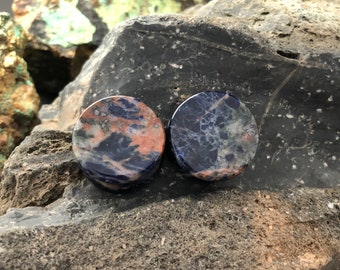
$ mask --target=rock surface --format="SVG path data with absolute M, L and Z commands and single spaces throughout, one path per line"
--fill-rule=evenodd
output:
M 218 0 L 214 0 L 204 6 L 196 6 L 186 11 L 187 14 L 191 14 L 197 16 L 222 17 L 227 17 L 229 22 L 236 22 L 248 26 L 266 40 L 266 42 L 280 54 L 288 58 L 304 60 L 312 54 L 329 53 L 339 55 L 340 27 L 339 7 L 340 3 L 339 0 L 333 1 L 308 1 L 298 0 L 276 1 L 258 1 L 238 0 L 232 1 Z
M 80 180 L 81 176 L 80 169 L 75 159 L 71 149 L 71 134 L 63 132 L 49 131 L 35 131 L 22 142 L 12 153 L 9 160 L 5 165 L 0 184 L 0 213 L 3 213 L 10 207 L 43 206 L 48 204 L 61 197 L 64 191 L 65 187 L 72 183 L 76 184 Z
M 8 13 L 1 12 L 0 15 L 0 172 L 2 171 L 3 165 L 6 159 L 10 154 L 14 147 L 20 143 L 32 128 L 33 122 L 36 118 L 39 107 L 39 97 L 32 82 L 31 78 L 27 71 L 26 63 L 22 57 L 27 40 L 26 35 L 20 26 L 15 24 Z
M 181 1 L 172 0 L 168 1 L 157 0 L 143 1 L 120 1 L 76 0 L 69 1 L 65 0 L 50 1 L 40 0 L 14 0 L 13 5 L 13 10 L 15 19 L 29 34 L 29 42 L 25 52 L 25 58 L 29 65 L 29 69 L 39 93 L 45 97 L 46 101 L 53 97 L 68 83 L 78 74 L 83 64 L 98 46 L 109 29 L 118 23 L 131 17 L 157 13 L 174 13 L 179 12 L 185 8 L 201 1 L 197 0 Z
M 0 258 L 4 268 L 16 268 L 29 258 L 30 263 L 27 267 L 45 268 L 60 267 L 80 269 L 87 265 L 88 269 L 103 268 L 131 268 L 135 266 L 144 268 L 191 269 L 316 269 L 322 266 L 336 264 L 339 251 L 339 141 L 339 95 L 340 51 L 325 52 L 328 45 L 313 48 L 309 54 L 302 45 L 296 47 L 301 56 L 285 53 L 279 42 L 270 42 L 232 17 L 216 19 L 164 16 L 139 18 L 119 25 L 106 37 L 102 45 L 85 65 L 77 79 L 66 87 L 55 102 L 40 111 L 41 124 L 27 141 L 49 130 L 49 134 L 70 132 L 81 111 L 95 100 L 113 94 L 124 94 L 138 97 L 155 110 L 166 125 L 177 106 L 190 95 L 205 90 L 230 90 L 252 111 L 260 128 L 260 146 L 254 161 L 244 174 L 231 181 L 209 184 L 187 177 L 180 169 L 167 149 L 161 170 L 146 184 L 125 193 L 114 194 L 102 191 L 85 181 L 74 187 L 67 186 L 62 198 L 44 208 L 36 207 L 9 210 L 0 220 Z M 43 164 L 48 155 L 48 147 L 41 147 L 35 158 Z M 28 184 L 44 172 L 40 168 L 35 175 L 21 178 L 21 187 Z M 64 143 L 64 164 L 74 162 L 74 157 Z M 29 170 L 29 163 L 26 168 L 12 156 L 7 163 L 16 164 L 25 175 Z M 76 172 L 74 176 L 68 179 L 70 183 L 82 176 Z M 65 178 L 56 173 L 52 173 L 58 182 Z M 27 150 L 23 149 L 20 157 L 28 156 Z M 3 175 L 11 171 L 8 166 Z M 328 23 L 331 30 L 334 21 Z M 319 34 L 315 38 L 321 41 Z
M 120 94 L 138 97 L 155 111 L 166 125 L 177 106 L 186 98 L 201 91 L 212 90 L 228 90 L 245 103 L 254 115 L 259 127 L 260 135 L 260 142 L 254 162 L 244 174 L 235 181 L 227 182 L 226 186 L 237 186 L 245 188 L 263 188 L 272 189 L 284 187 L 310 186 L 317 187 L 339 187 L 339 154 L 340 128 L 336 116 L 339 112 L 340 93 L 338 89 L 340 64 L 338 55 L 325 54 L 313 55 L 303 61 L 292 60 L 272 52 L 264 47 L 261 40 L 255 41 L 242 32 L 231 29 L 229 23 L 222 21 L 217 25 L 208 20 L 167 17 L 149 17 L 123 23 L 106 37 L 102 45 L 86 65 L 77 80 L 68 85 L 53 104 L 45 107 L 40 111 L 43 126 L 53 129 L 72 130 L 75 121 L 82 110 L 97 100 L 111 95 Z M 171 158 L 165 158 L 161 179 L 181 185 L 184 181 L 179 177 L 173 178 L 173 174 L 181 172 Z
M 220 191 L 209 193 L 202 192 L 170 200 L 156 200 L 152 203 L 133 205 L 121 197 L 111 198 L 111 202 L 107 201 L 106 207 L 93 209 L 98 218 L 62 226 L 48 226 L 52 219 L 35 220 L 47 226 L 26 230 L 20 229 L 0 235 L 0 268 L 7 269 L 173 269 L 318 269 L 332 260 L 332 256 L 340 250 L 339 211 L 339 191 L 312 189 L 300 189 L 277 193 L 265 191 Z M 77 204 L 61 204 L 59 208 L 48 208 L 50 216 L 60 222 L 60 217 L 55 215 L 53 211 L 63 211 L 75 219 L 90 214 L 83 211 L 99 197 L 91 197 Z M 9 214 L 22 224 L 27 223 L 20 210 Z M 0 228 L 5 224 L 1 219 Z M 28 208 L 26 213 L 31 212 Z

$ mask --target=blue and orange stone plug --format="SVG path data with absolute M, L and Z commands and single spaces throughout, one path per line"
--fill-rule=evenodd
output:
M 114 190 L 125 189 L 140 182 L 149 178 L 152 173 L 156 170 L 161 159 L 165 144 L 165 132 L 161 121 L 151 109 L 138 99 L 127 96 L 112 96 L 97 101 L 84 110 L 75 125 L 72 138 L 73 144 L 73 151 L 81 167 L 88 179 L 101 186 L 107 189 Z
M 173 115 L 169 123 L 168 130 L 172 150 L 177 161 L 184 171 L 188 172 L 193 176 L 208 181 L 212 181 L 228 179 L 236 175 L 240 174 L 254 157 L 257 149 L 258 141 L 258 130 L 254 117 L 246 106 L 235 97 L 224 92 L 212 91 L 207 91 L 196 94 L 185 101 L 179 106 Z

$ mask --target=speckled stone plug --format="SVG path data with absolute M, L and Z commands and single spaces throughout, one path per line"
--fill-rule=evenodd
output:
M 212 181 L 228 179 L 242 172 L 255 155 L 258 143 L 258 130 L 254 117 L 246 106 L 235 97 L 224 92 L 208 91 L 196 94 L 185 101 L 179 106 L 173 115 L 169 123 L 169 129 L 170 143 L 174 154 L 179 165 L 186 171 L 195 177 L 208 181 Z
M 108 189 L 113 190 L 125 189 L 141 181 L 149 178 L 152 173 L 156 170 L 164 150 L 165 140 L 165 132 L 161 121 L 151 109 L 138 99 L 127 96 L 112 96 L 97 101 L 85 109 L 76 123 L 74 128 L 72 140 L 73 144 L 73 151 L 88 179 Z

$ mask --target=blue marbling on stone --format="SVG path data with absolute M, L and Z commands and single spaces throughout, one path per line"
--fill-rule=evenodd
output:
M 182 103 L 175 112 L 172 117 L 169 124 L 169 132 L 172 149 L 179 165 L 194 176 L 203 180 L 211 181 L 227 179 L 242 172 L 255 155 L 258 142 L 258 132 L 255 120 L 248 108 L 235 97 L 224 92 L 208 91 L 194 95 Z
M 84 111 L 75 125 L 72 138 L 74 154 L 78 160 L 81 167 L 88 178 L 92 181 L 106 188 L 113 190 L 127 188 L 136 183 L 149 177 L 154 171 L 159 163 L 164 150 L 165 140 L 165 134 L 161 121 L 150 108 L 136 98 L 125 96 L 114 96 L 102 99 L 92 104 Z

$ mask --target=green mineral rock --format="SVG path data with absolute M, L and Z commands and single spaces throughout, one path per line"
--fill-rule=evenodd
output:
M 29 31 L 35 33 L 41 42 L 51 45 L 58 45 L 66 48 L 75 45 L 90 43 L 96 30 L 96 27 L 89 17 L 89 13 L 84 11 L 80 6 L 86 6 L 88 10 L 94 11 L 103 23 L 105 23 L 109 29 L 124 20 L 141 15 L 173 13 L 178 13 L 186 6 L 201 2 L 200 0 L 195 1 L 157 0 L 56 0 L 52 1 L 40 0 L 34 1 L 16 1 L 13 8 L 16 19 Z
M 181 11 L 181 5 L 178 1 L 172 0 L 117 0 L 113 1 L 107 0 L 98 0 L 99 4 L 95 8 L 96 11 L 110 29 L 118 23 L 127 19 L 141 15 L 149 15 L 158 13 L 160 14 L 173 13 L 177 13 Z
M 39 97 L 32 82 L 32 80 L 27 71 L 26 63 L 22 58 L 25 46 L 27 41 L 27 37 L 22 27 L 14 23 L 8 13 L 1 12 L 0 15 L 0 173 L 6 159 L 14 148 L 27 134 L 31 129 L 39 108 Z
M 52 45 L 59 45 L 63 47 L 67 47 L 80 44 L 88 43 L 92 41 L 92 36 L 95 31 L 95 27 L 91 23 L 88 18 L 77 9 L 78 0 L 72 0 L 70 1 L 60 1 L 58 8 L 54 9 L 50 9 L 46 6 L 42 6 L 41 11 L 41 16 L 42 20 L 46 23 L 45 28 L 45 34 L 43 40 L 45 42 Z
M 24 57 L 28 64 L 29 71 L 33 78 L 37 89 L 39 93 L 46 96 L 52 95 L 52 99 L 65 85 L 75 78 L 80 71 L 83 64 L 99 45 L 104 37 L 112 27 L 124 20 L 141 15 L 147 15 L 159 13 L 177 13 L 190 6 L 207 1 L 208 0 L 15 0 L 12 7 L 15 19 L 29 34 L 29 40 Z

